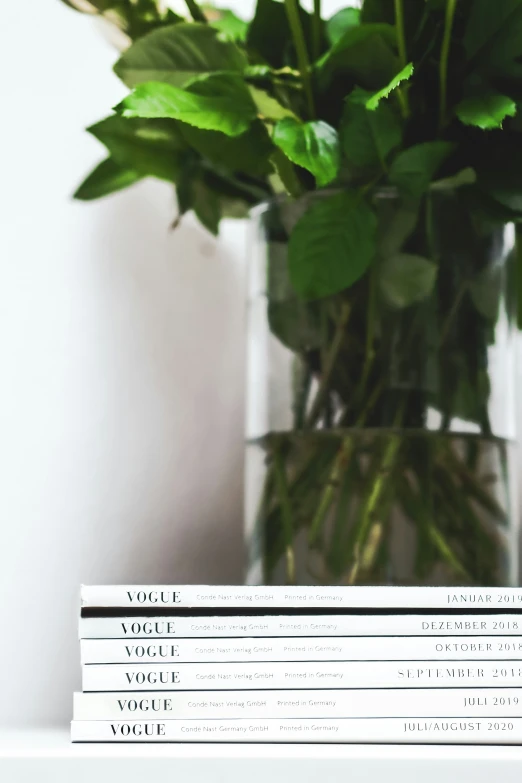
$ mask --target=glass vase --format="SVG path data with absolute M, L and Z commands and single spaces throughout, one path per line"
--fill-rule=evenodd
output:
M 306 302 L 295 295 L 288 276 L 288 241 L 295 223 L 323 192 L 295 201 L 273 200 L 252 213 L 248 307 L 247 439 L 245 508 L 250 584 L 516 585 L 517 581 L 517 515 L 514 462 L 515 421 L 514 226 L 487 222 L 467 189 L 434 188 L 418 204 L 404 204 L 392 189 L 372 196 L 378 220 L 377 253 L 373 265 L 352 287 L 333 297 Z

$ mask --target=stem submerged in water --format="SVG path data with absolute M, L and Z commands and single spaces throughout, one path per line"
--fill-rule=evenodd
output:
M 294 531 L 292 519 L 292 511 L 286 476 L 285 464 L 280 449 L 275 451 L 274 460 L 274 465 L 275 479 L 281 504 L 282 515 L 286 544 L 286 563 L 287 579 L 289 584 L 295 584 L 296 579 L 295 568 L 295 559 L 293 546 L 294 538 Z
M 314 546 L 319 538 L 323 521 L 333 501 L 339 483 L 339 479 L 346 467 L 351 457 L 353 448 L 352 437 L 347 437 L 343 441 L 335 461 L 326 487 L 322 496 L 318 507 L 314 515 L 310 524 L 309 535 L 309 540 L 310 546 Z

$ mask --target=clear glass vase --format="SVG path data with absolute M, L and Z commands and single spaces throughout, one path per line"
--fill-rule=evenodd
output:
M 517 512 L 513 464 L 515 428 L 514 226 L 487 223 L 467 189 L 434 189 L 416 206 L 402 204 L 394 191 L 383 191 L 373 196 L 378 218 L 378 252 L 374 265 L 352 288 L 330 298 L 303 303 L 292 290 L 287 271 L 288 238 L 296 222 L 321 192 L 296 201 L 274 200 L 252 214 L 249 295 L 246 491 L 246 528 L 249 560 L 248 583 L 287 584 L 513 585 L 517 583 Z

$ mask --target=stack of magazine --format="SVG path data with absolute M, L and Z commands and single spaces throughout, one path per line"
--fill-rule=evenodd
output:
M 83 586 L 80 626 L 83 692 L 74 694 L 73 742 L 431 743 L 522 744 L 522 589 L 400 587 L 232 587 L 188 586 Z

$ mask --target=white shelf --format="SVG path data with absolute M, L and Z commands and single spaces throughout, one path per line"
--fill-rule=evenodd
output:
M 502 783 L 520 783 L 522 772 L 522 747 L 421 746 L 331 745 L 253 745 L 181 744 L 162 745 L 128 744 L 70 744 L 68 730 L 46 731 L 0 732 L 0 783 L 162 783 L 166 781 L 198 783 L 340 783 L 463 783 L 489 783 L 496 780 Z

